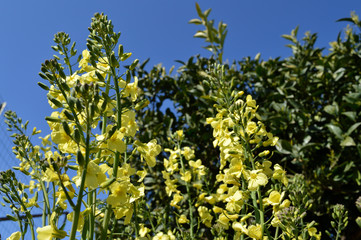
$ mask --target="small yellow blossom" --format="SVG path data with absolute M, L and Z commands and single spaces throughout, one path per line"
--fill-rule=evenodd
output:
M 148 165 L 148 166 L 153 167 L 156 165 L 156 161 L 155 157 L 161 152 L 161 146 L 157 144 L 157 140 L 155 139 L 152 140 L 146 144 L 142 143 L 139 141 L 138 140 L 133 143 L 137 146 L 137 150 L 141 153 L 142 159 L 143 157 L 146 161 Z
M 123 134 L 120 130 L 116 130 L 112 136 L 108 139 L 107 144 L 110 150 L 117 151 L 120 153 L 122 153 L 126 151 L 126 145 L 123 141 L 122 139 L 124 138 L 124 132 Z
M 286 171 L 284 170 L 283 169 L 279 164 L 276 164 L 274 167 L 274 169 L 273 178 L 280 181 L 286 186 L 288 185 L 288 179 L 286 175 Z
M 206 225 L 207 227 L 211 227 L 212 225 L 212 221 L 213 217 L 210 213 L 207 207 L 203 206 L 199 206 L 201 207 L 198 207 L 198 212 L 201 218 L 202 223 Z
M 252 225 L 248 227 L 248 236 L 252 238 L 257 239 L 257 240 L 262 239 L 262 226 L 259 224 L 255 225 Z
M 16 232 L 12 234 L 10 234 L 12 235 L 5 240 L 20 240 L 21 236 L 21 234 L 18 230 L 18 232 Z
M 176 205 L 183 199 L 183 196 L 177 193 L 173 195 L 173 198 L 171 202 L 170 201 L 170 205 L 173 207 L 177 207 L 176 208 L 180 209 L 180 206 Z
M 143 225 L 145 224 L 140 224 L 140 226 L 139 233 L 140 237 L 146 237 L 146 236 L 150 231 L 151 230 Z
M 248 189 L 252 191 L 256 191 L 259 186 L 264 186 L 268 183 L 268 179 L 266 175 L 258 170 L 251 170 L 253 171 L 248 171 L 248 178 L 247 176 L 248 184 Z
M 186 216 L 182 214 L 179 218 L 178 221 L 180 224 L 184 224 L 189 223 L 189 218 L 188 220 Z

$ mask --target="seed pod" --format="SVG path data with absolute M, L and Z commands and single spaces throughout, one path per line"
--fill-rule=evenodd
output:
M 71 136 L 71 131 L 69 127 L 69 126 L 66 121 L 62 121 L 62 126 L 65 132 L 68 136 Z
M 138 102 L 135 106 L 135 110 L 139 110 L 144 108 L 148 106 L 150 102 L 149 101 L 148 99 L 143 99 L 142 101 Z
M 61 122 L 61 119 L 53 117 L 48 116 L 44 118 L 46 119 L 44 120 L 51 122 Z
M 83 156 L 80 150 L 78 150 L 77 153 L 77 161 L 79 165 L 79 166 L 83 167 L 85 163 L 84 157 Z
M 3 200 L 7 203 L 11 203 L 11 201 L 5 196 L 3 196 Z
M 129 69 L 131 70 L 135 70 L 134 69 L 139 62 L 139 59 L 137 59 L 130 65 Z
M 94 118 L 95 114 L 98 110 L 96 105 L 94 103 L 90 103 L 90 118 Z
M 76 98 L 75 98 L 71 96 L 71 97 L 68 98 L 68 104 L 70 108 L 74 108 L 74 106 L 76 103 Z
M 108 133 L 108 138 L 112 137 L 112 136 L 115 132 L 117 128 L 118 127 L 114 126 L 112 128 Z
M 43 89 L 48 91 L 49 89 L 49 87 L 43 83 L 42 82 L 38 82 L 38 85 Z M 40 76 L 40 73 L 39 74 Z
M 70 120 L 74 120 L 74 117 L 69 111 L 65 110 L 64 113 L 65 116 Z
M 122 56 L 123 54 L 123 45 L 121 44 L 119 44 L 118 49 L 118 56 Z
M 76 128 L 75 129 L 73 135 L 73 139 L 78 145 L 80 142 L 81 138 L 79 130 Z
M 100 184 L 101 189 L 102 188 L 106 188 L 110 186 L 110 185 L 117 179 L 113 177 L 104 182 Z
M 80 100 L 78 98 L 76 101 L 76 107 L 77 111 L 81 112 L 83 108 L 83 107 Z
M 97 75 L 98 80 L 104 82 L 105 80 L 103 76 L 97 71 L 95 71 L 96 77 Z
M 48 94 L 48 98 L 56 107 L 61 108 L 63 107 L 63 104 L 59 101 L 56 99 L 52 97 L 50 97 L 50 99 Z
M 6 215 L 8 219 L 12 221 L 16 222 L 19 220 L 17 218 L 11 215 L 8 214 Z

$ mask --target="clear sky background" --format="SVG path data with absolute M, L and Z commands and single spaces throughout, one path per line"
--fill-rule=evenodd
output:
M 174 60 L 186 60 L 191 56 L 199 53 L 208 56 L 208 52 L 202 49 L 203 40 L 192 38 L 199 26 L 188 24 L 189 20 L 197 17 L 194 0 L 177 1 L 173 0 L 135 0 L 131 1 L 113 0 L 96 1 L 92 0 L 84 1 L 73 0 L 53 1 L 29 1 L 9 0 L 0 2 L 0 21 L 1 27 L 0 48 L 1 52 L 0 65 L 1 74 L 0 79 L 0 97 L 8 103 L 8 108 L 16 111 L 24 120 L 30 120 L 30 126 L 36 126 L 48 133 L 48 127 L 43 118 L 53 111 L 47 104 L 46 92 L 38 87 L 36 83 L 43 80 L 38 76 L 41 63 L 51 58 L 54 53 L 50 47 L 53 45 L 53 37 L 56 32 L 63 31 L 69 33 L 72 39 L 76 41 L 79 54 L 84 49 L 92 16 L 96 12 L 105 12 L 113 22 L 116 30 L 122 33 L 120 40 L 126 50 L 133 53 L 131 60 L 137 58 L 143 61 L 148 58 L 152 58 L 148 67 L 162 62 L 168 68 L 176 64 Z M 290 56 L 291 50 L 283 46 L 288 43 L 280 35 L 290 33 L 296 26 L 300 26 L 299 34 L 301 38 L 306 31 L 317 32 L 319 36 L 317 46 L 329 48 L 328 42 L 336 40 L 337 34 L 348 24 L 344 23 L 335 23 L 337 19 L 350 16 L 352 10 L 361 15 L 361 2 L 357 0 L 346 0 L 342 1 L 324 0 L 313 1 L 309 0 L 297 1 L 275 0 L 271 1 L 213 0 L 200 0 L 199 4 L 203 10 L 212 8 L 211 18 L 217 22 L 221 20 L 228 24 L 229 32 L 226 41 L 224 59 L 234 60 L 249 56 L 254 57 L 259 51 L 263 59 Z
M 48 105 L 45 91 L 38 87 L 37 82 L 42 80 L 38 75 L 41 63 L 51 58 L 54 53 L 52 49 L 54 34 L 60 31 L 68 32 L 72 39 L 77 42 L 78 53 L 85 49 L 91 18 L 95 12 L 105 12 L 113 22 L 116 30 L 122 33 L 120 40 L 127 52 L 132 52 L 131 62 L 137 58 L 141 61 L 150 58 L 149 67 L 162 62 L 168 70 L 172 65 L 176 65 L 175 60 L 186 60 L 191 56 L 198 54 L 209 56 L 208 52 L 202 49 L 203 40 L 193 38 L 193 34 L 198 30 L 198 26 L 188 24 L 189 20 L 197 17 L 194 0 L 106 0 L 102 1 L 88 0 L 64 0 L 60 1 L 46 0 L 21 1 L 17 0 L 1 0 L 0 5 L 0 53 L 0 99 L 8 103 L 7 108 L 15 111 L 25 120 L 30 120 L 30 127 L 36 126 L 43 130 L 44 135 L 50 132 L 44 118 L 51 114 L 52 110 Z M 228 24 L 229 31 L 226 41 L 224 59 L 234 60 L 249 56 L 253 57 L 260 52 L 263 59 L 280 57 L 285 58 L 291 55 L 291 50 L 285 47 L 287 41 L 281 38 L 281 34 L 289 34 L 296 26 L 300 26 L 299 35 L 300 39 L 307 30 L 319 35 L 317 46 L 329 49 L 329 41 L 334 41 L 339 33 L 348 24 L 344 23 L 335 23 L 337 19 L 350 16 L 351 11 L 361 14 L 361 0 L 306 0 L 300 1 L 272 0 L 247 0 L 199 0 L 199 4 L 203 10 L 212 8 L 211 18 L 217 22 L 221 20 Z M 10 234 L 13 229 L 0 228 L 2 234 Z M 4 169 L 9 165 L 0 158 L 0 169 Z M 0 130 L 0 139 L 4 132 Z M 0 145 L 0 153 L 4 149 Z

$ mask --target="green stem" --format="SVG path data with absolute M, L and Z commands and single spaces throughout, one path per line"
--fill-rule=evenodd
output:
M 259 203 L 260 207 L 259 208 L 260 222 L 261 226 L 262 238 L 260 239 L 263 239 L 265 227 L 264 218 L 264 214 L 263 201 L 261 191 L 259 187 L 257 190 Z
M 63 43 L 62 44 L 63 49 L 62 50 L 65 55 L 65 57 L 68 61 L 67 60 L 67 65 L 69 68 L 69 72 L 71 76 L 73 74 L 72 67 L 70 63 L 70 60 L 68 56 L 68 52 L 66 50 L 65 52 L 65 47 Z
M 43 194 L 45 201 L 46 207 L 48 218 L 48 223 L 51 223 L 49 222 L 50 220 L 50 205 L 48 196 L 46 188 L 43 181 L 40 180 L 40 182 L 39 180 L 40 184 Z M 46 225 L 46 221 L 44 224 Z
M 135 230 L 136 230 L 135 232 L 136 240 L 139 236 L 139 226 L 137 216 L 137 206 L 135 201 L 133 202 L 134 212 L 134 218 Z
M 279 231 L 279 227 L 277 226 L 275 231 L 275 235 L 274 240 L 277 240 L 278 238 Z
M 74 210 L 75 206 L 75 205 L 72 200 L 68 192 L 61 179 L 61 176 L 59 172 L 57 172 L 57 173 L 61 187 L 63 191 L 64 192 L 67 199 L 69 203 Z M 54 199 L 54 203 L 55 203 L 55 197 Z M 54 204 L 54 208 L 53 209 L 55 208 L 55 204 Z M 55 188 L 54 189 L 55 191 Z
M 116 74 L 114 67 L 111 67 L 111 71 L 114 82 L 115 89 L 116 93 L 116 97 L 117 121 L 117 129 L 120 129 L 121 125 L 121 115 L 122 109 L 120 95 L 118 80 Z M 105 213 L 105 217 L 103 221 L 103 226 L 102 239 L 106 239 L 107 230 L 108 228 L 111 211 L 111 206 L 107 204 L 106 210 Z M 115 158 L 113 168 L 113 177 L 116 178 L 120 159 L 120 155 L 118 151 L 115 154 Z M 110 59 L 110 54 L 106 54 L 108 55 L 108 59 Z
M 81 182 L 78 194 L 77 202 L 74 209 L 73 223 L 71 229 L 70 240 L 74 240 L 75 238 L 76 233 L 80 215 L 82 201 L 84 189 L 85 189 L 85 182 L 86 178 L 87 168 L 89 162 L 90 150 L 90 139 L 91 123 L 89 123 L 89 109 L 87 106 L 86 108 L 87 124 L 86 137 L 85 160 L 84 169 L 83 167 L 81 178 Z
M 194 222 L 193 211 L 192 200 L 190 190 L 189 184 L 186 180 L 186 187 L 188 198 L 188 202 L 190 214 L 190 235 L 191 239 L 194 239 L 194 235 L 193 228 Z M 181 153 L 180 155 L 180 159 L 182 170 L 185 177 L 185 168 L 182 156 L 181 157 Z M 180 145 L 178 142 L 178 148 L 180 151 Z
M 91 211 L 89 217 L 89 230 L 87 239 L 89 240 L 93 240 L 94 238 L 94 234 L 95 214 L 95 207 L 96 191 L 92 192 L 89 192 L 88 195 L 88 206 L 92 207 L 91 208 Z

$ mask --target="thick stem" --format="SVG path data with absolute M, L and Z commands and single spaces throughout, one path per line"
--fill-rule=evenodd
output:
M 190 214 L 190 234 L 191 239 L 194 239 L 194 234 L 193 227 L 194 223 L 193 210 L 191 194 L 189 184 L 186 180 L 186 187 L 188 198 L 188 202 Z M 180 159 L 182 170 L 185 177 L 185 168 L 182 156 L 181 157 L 181 153 L 180 155 Z M 180 145 L 178 142 L 178 148 L 180 151 Z
M 260 239 L 263 239 L 264 231 L 265 230 L 264 227 L 265 223 L 264 222 L 264 214 L 263 201 L 261 191 L 259 187 L 257 191 L 258 194 L 259 208 L 260 221 L 262 232 L 262 238 Z
M 74 240 L 75 238 L 76 233 L 78 225 L 80 214 L 82 201 L 83 197 L 83 193 L 85 188 L 85 183 L 87 171 L 87 167 L 89 162 L 90 152 L 90 139 L 91 123 L 89 123 L 89 111 L 88 107 L 86 107 L 87 125 L 85 148 L 85 162 L 84 167 L 82 171 L 81 182 L 78 194 L 77 202 L 74 209 L 73 223 L 69 240 Z
M 117 76 L 114 67 L 111 67 L 111 72 L 114 83 L 116 95 L 116 99 L 117 119 L 117 129 L 120 129 L 121 125 L 121 115 L 122 109 L 120 95 L 120 91 Z M 112 208 L 108 203 L 106 209 L 105 213 L 105 217 L 103 221 L 103 224 L 102 239 L 106 239 L 107 231 Z M 120 159 L 120 155 L 118 151 L 115 154 L 115 158 L 113 168 L 113 177 L 116 178 Z M 108 59 L 110 59 L 110 54 L 106 54 L 108 55 Z

